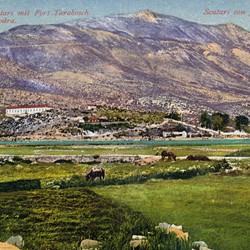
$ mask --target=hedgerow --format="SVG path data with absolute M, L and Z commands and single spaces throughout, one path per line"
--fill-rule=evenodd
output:
M 103 186 L 110 185 L 118 185 L 133 184 L 144 183 L 151 179 L 185 179 L 192 178 L 198 176 L 221 171 L 230 168 L 230 164 L 224 159 L 220 161 L 211 166 L 210 165 L 202 166 L 191 166 L 185 169 L 181 169 L 177 167 L 176 168 L 172 168 L 168 170 L 162 171 L 145 174 L 137 174 L 120 178 L 116 177 L 108 178 L 104 180 L 86 181 L 84 176 L 75 175 L 70 178 L 65 179 L 55 180 L 51 185 L 46 187 L 56 186 L 55 185 L 61 188 L 80 187 L 96 186 L 103 185 Z

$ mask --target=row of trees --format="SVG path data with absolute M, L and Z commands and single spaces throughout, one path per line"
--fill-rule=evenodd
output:
M 230 121 L 230 116 L 227 114 L 218 112 L 211 114 L 210 115 L 207 111 L 203 111 L 205 112 L 202 112 L 200 118 L 201 126 L 206 128 L 210 128 L 216 130 L 225 130 L 225 129 L 228 125 Z M 240 116 L 236 116 L 234 120 L 235 126 L 236 129 L 241 131 L 242 130 L 248 126 L 249 122 L 249 118 L 243 115 L 238 115 Z

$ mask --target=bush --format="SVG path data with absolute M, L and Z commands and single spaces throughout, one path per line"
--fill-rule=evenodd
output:
M 73 164 L 73 160 L 70 160 L 60 159 L 53 162 L 56 163 L 64 163 Z
M 237 151 L 227 155 L 226 156 L 242 157 L 250 157 L 250 149 L 242 149 L 244 150 Z
M 22 180 L 7 182 L 0 183 L 0 192 L 8 192 L 15 191 L 28 190 L 41 189 L 41 185 L 40 180 L 36 179 L 32 180 Z
M 4 162 L 6 163 L 13 164 L 18 164 L 16 163 L 23 164 L 30 164 L 33 162 L 29 160 L 26 160 L 18 156 L 14 156 L 12 160 L 12 162 L 8 161 Z
M 213 166 L 215 171 L 215 172 L 219 172 L 219 171 L 227 169 L 231 169 L 231 167 L 229 163 L 228 163 L 226 159 L 224 159 L 220 161 Z

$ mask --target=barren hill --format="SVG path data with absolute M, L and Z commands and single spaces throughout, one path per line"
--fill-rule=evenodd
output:
M 196 111 L 209 108 L 234 114 L 249 114 L 250 98 L 250 33 L 234 24 L 216 25 L 203 25 L 187 21 L 174 17 L 146 11 L 142 11 L 131 15 L 118 15 L 82 20 L 56 25 L 33 25 L 19 26 L 8 31 L 0 34 L 0 87 L 6 94 L 9 89 L 14 90 L 30 97 L 29 101 L 36 101 L 33 97 L 38 95 L 47 100 L 66 99 L 68 105 L 75 105 L 76 100 L 83 102 L 91 100 L 123 107 L 166 110 L 172 107 L 183 110 Z M 20 102 L 17 95 L 13 96 L 5 94 L 5 102 L 11 103 Z

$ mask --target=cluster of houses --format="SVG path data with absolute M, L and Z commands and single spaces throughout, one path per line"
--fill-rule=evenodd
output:
M 249 135 L 243 131 L 236 131 L 228 133 L 215 131 L 210 129 L 206 129 L 196 126 L 185 123 L 181 121 L 177 121 L 173 120 L 173 122 L 183 125 L 189 128 L 190 132 L 184 131 L 176 131 L 168 130 L 162 131 L 162 138 L 178 137 L 187 138 L 195 137 L 210 136 L 215 137 L 219 136 L 228 137 L 245 137 Z M 11 106 L 7 106 L 5 109 L 5 116 L 22 116 L 29 115 L 37 113 L 41 113 L 50 110 L 55 109 L 50 105 L 44 104 L 39 105 L 33 105 Z M 92 103 L 88 105 L 86 110 L 89 114 L 86 121 L 81 117 L 72 117 L 73 121 L 78 121 L 79 123 L 83 123 L 87 122 L 93 124 L 97 124 L 105 122 L 105 124 L 111 123 L 106 119 L 97 116 L 91 113 L 97 109 L 97 105 Z

